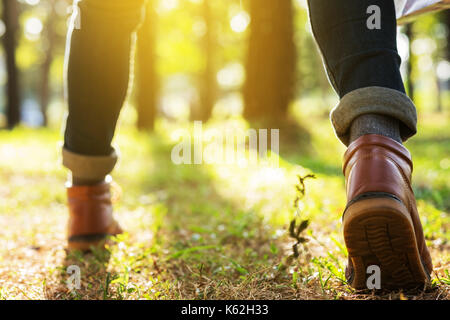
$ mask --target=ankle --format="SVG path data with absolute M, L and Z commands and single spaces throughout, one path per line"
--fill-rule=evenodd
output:
M 72 185 L 75 186 L 91 186 L 100 184 L 104 182 L 106 177 L 99 179 L 89 179 L 77 177 L 72 177 Z
M 402 141 L 400 131 L 400 124 L 398 120 L 394 118 L 387 116 L 375 114 L 365 114 L 356 118 L 352 123 L 350 130 L 350 143 L 364 135 L 371 134 L 376 134 L 385 136 L 394 140 L 402 144 Z

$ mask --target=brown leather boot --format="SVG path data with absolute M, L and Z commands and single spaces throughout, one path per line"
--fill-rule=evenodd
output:
M 367 289 L 367 278 L 373 274 L 366 269 L 374 264 L 380 268 L 381 284 L 381 289 L 408 288 L 428 284 L 432 267 L 431 257 L 426 245 L 413 191 L 411 187 L 412 162 L 410 153 L 403 145 L 389 138 L 380 135 L 370 134 L 361 137 L 351 143 L 344 156 L 343 170 L 346 180 L 347 197 L 348 203 L 343 215 L 343 225 L 345 242 L 348 250 L 349 262 L 346 272 L 346 276 L 350 285 L 358 289 Z
M 105 182 L 100 184 L 91 186 L 72 186 L 67 188 L 69 212 L 68 235 L 68 250 L 75 250 L 88 251 L 93 246 L 103 246 L 108 235 L 116 235 L 123 232 L 117 222 L 113 219 L 112 212 L 113 212 L 111 200 L 110 183 Z

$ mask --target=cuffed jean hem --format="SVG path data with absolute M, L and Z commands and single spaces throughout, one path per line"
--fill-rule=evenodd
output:
M 343 97 L 335 108 L 331 111 L 330 118 L 337 136 L 346 146 L 350 143 L 349 139 L 350 127 L 354 119 L 365 114 L 375 114 L 389 116 L 400 121 L 401 125 L 400 130 L 402 140 L 405 141 L 417 132 L 417 115 L 415 105 L 408 96 L 400 91 L 388 88 L 372 86 L 355 90 L 350 92 Z
M 110 173 L 111 173 L 115 166 L 119 157 L 115 150 L 112 151 L 110 155 L 104 156 L 88 156 L 75 153 L 68 150 L 67 148 L 63 147 L 62 154 L 62 159 L 63 165 L 72 172 L 72 176 L 78 177 L 78 178 L 94 180 L 98 179 L 102 179 Z

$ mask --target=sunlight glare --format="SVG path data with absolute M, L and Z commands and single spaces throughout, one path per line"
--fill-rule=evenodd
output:
M 247 28 L 250 22 L 250 16 L 245 11 L 241 11 L 232 18 L 230 22 L 231 29 L 235 32 L 240 33 L 244 32 Z
M 43 24 L 40 19 L 39 19 L 35 17 L 28 19 L 25 24 L 25 31 L 27 38 L 32 39 L 38 38 L 43 29 Z
M 450 62 L 443 60 L 438 63 L 436 69 L 436 74 L 438 78 L 442 81 L 446 81 L 450 79 Z
M 243 84 L 245 76 L 245 70 L 242 64 L 238 62 L 230 63 L 220 70 L 217 74 L 217 80 L 220 86 L 224 88 L 228 88 L 237 87 Z
M 25 1 L 28 5 L 32 5 L 32 6 L 36 5 L 40 3 L 40 0 L 27 0 Z
M 179 0 L 160 0 L 157 12 L 168 12 L 173 10 L 177 8 L 179 4 L 178 1 Z

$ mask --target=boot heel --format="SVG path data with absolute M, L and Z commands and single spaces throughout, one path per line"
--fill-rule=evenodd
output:
M 343 218 L 344 238 L 354 270 L 350 285 L 357 289 L 367 289 L 367 279 L 372 273 L 368 273 L 368 267 L 374 265 L 380 267 L 381 289 L 408 288 L 420 286 L 429 283 L 429 276 L 422 264 L 416 240 L 413 223 L 406 207 L 400 202 L 394 199 L 382 197 L 357 201 L 348 207 Z

